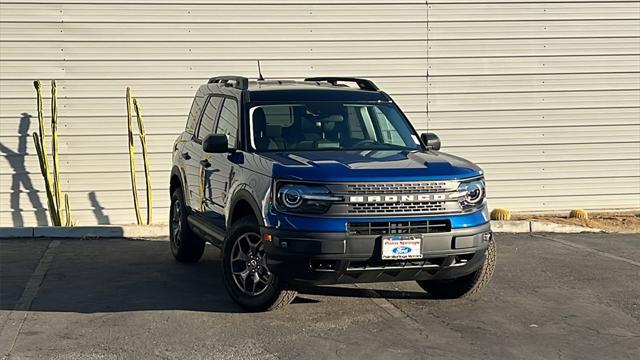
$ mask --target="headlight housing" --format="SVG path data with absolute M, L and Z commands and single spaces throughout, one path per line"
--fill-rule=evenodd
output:
M 475 180 L 466 182 L 462 182 L 459 186 L 458 190 L 461 196 L 459 198 L 459 202 L 463 210 L 468 210 L 481 207 L 484 203 L 485 198 L 486 194 L 485 185 L 484 179 Z
M 334 202 L 342 200 L 342 197 L 337 197 L 332 195 L 329 189 L 321 185 L 313 185 L 290 183 L 277 184 L 275 199 L 276 206 L 280 211 L 304 214 L 321 214 L 326 212 Z

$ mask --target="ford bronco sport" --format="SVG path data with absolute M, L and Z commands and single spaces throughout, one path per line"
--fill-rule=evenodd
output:
M 496 255 L 485 198 L 485 186 L 482 170 L 471 162 L 440 152 L 440 140 L 432 133 L 418 135 L 404 114 L 389 96 L 369 80 L 352 78 L 308 78 L 303 81 L 268 80 L 250 81 L 244 77 L 224 76 L 212 78 L 198 89 L 184 131 L 174 143 L 170 185 L 170 244 L 173 255 L 180 262 L 196 262 L 202 257 L 206 240 L 221 248 L 224 285 L 232 299 L 248 310 L 257 311 L 276 309 L 292 302 L 298 285 L 400 281 L 414 280 L 433 298 L 469 297 L 485 286 L 494 272 Z

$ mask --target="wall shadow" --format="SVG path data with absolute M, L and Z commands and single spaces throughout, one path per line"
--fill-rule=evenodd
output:
M 22 113 L 18 125 L 18 142 L 17 149 L 11 149 L 0 141 L 0 152 L 4 153 L 7 161 L 10 165 L 12 169 L 12 176 L 10 198 L 10 202 L 13 226 L 20 227 L 25 226 L 20 201 L 20 196 L 23 191 L 27 193 L 31 205 L 35 210 L 36 221 L 38 226 L 48 225 L 47 209 L 43 205 L 37 191 L 34 187 L 29 173 L 26 168 L 26 163 L 27 147 L 28 141 L 33 141 L 32 136 L 28 133 L 33 116 L 27 113 Z

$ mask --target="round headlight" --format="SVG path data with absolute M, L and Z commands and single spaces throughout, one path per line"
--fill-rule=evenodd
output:
M 467 193 L 465 197 L 466 202 L 472 204 L 476 204 L 483 200 L 484 194 L 484 188 L 482 182 L 473 182 L 466 186 Z
M 277 209 L 287 212 L 291 212 L 299 214 L 319 214 L 327 212 L 333 203 L 343 199 L 340 197 L 333 196 L 327 187 L 320 185 L 297 184 L 283 184 L 277 187 L 275 202 Z
M 485 195 L 485 185 L 483 180 L 475 180 L 477 181 L 465 182 L 461 183 L 459 189 L 464 195 L 464 196 L 460 198 L 461 202 L 464 207 L 480 205 L 484 201 Z
M 280 199 L 282 204 L 289 208 L 293 209 L 298 207 L 302 204 L 303 200 L 302 191 L 297 187 L 289 185 L 285 185 L 280 189 L 279 194 Z

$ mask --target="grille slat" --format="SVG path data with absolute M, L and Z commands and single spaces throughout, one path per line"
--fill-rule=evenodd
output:
M 421 214 L 436 213 L 441 213 L 447 211 L 447 209 L 444 202 L 414 202 L 406 203 L 401 202 L 397 203 L 353 203 L 348 205 L 348 209 L 349 213 L 358 214 L 369 214 L 374 213 L 378 214 L 411 213 Z
M 384 222 L 353 222 L 348 224 L 348 230 L 351 235 L 379 235 L 402 234 L 415 234 L 438 233 L 447 232 L 451 231 L 451 225 L 449 220 L 427 220 L 423 221 Z

